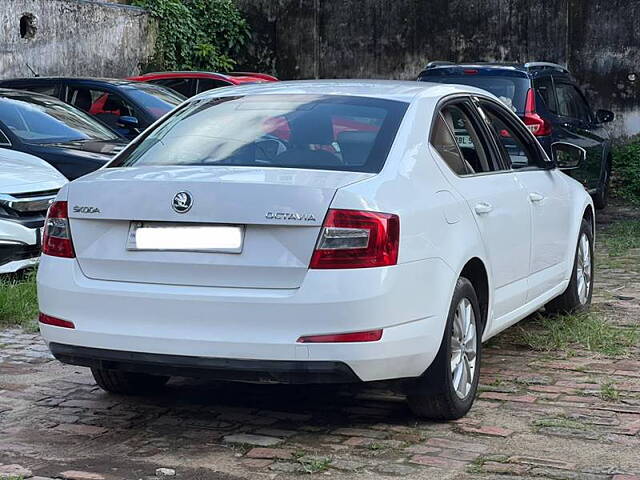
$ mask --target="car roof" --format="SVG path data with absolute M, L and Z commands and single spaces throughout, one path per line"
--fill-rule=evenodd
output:
M 513 62 L 478 62 L 472 63 L 430 62 L 420 74 L 420 76 L 429 76 L 429 73 L 436 73 L 440 75 L 444 73 L 457 74 L 464 70 L 472 69 L 477 70 L 479 74 L 498 76 L 504 74 L 525 78 L 537 78 L 543 76 L 558 76 L 566 78 L 571 78 L 570 72 L 564 67 L 560 65 L 548 62 L 529 62 L 525 63 Z
M 465 85 L 445 84 L 409 81 L 352 79 L 354 80 L 305 80 L 259 83 L 240 86 L 232 86 L 206 91 L 190 99 L 216 98 L 221 96 L 248 95 L 286 94 L 315 95 L 338 95 L 376 98 L 400 101 L 410 103 L 417 97 L 431 97 L 435 98 L 460 93 L 490 95 L 485 90 Z
M 76 77 L 54 76 L 48 77 L 29 77 L 15 78 L 0 80 L 0 84 L 5 83 L 41 83 L 63 81 L 61 80 L 103 83 L 119 86 L 136 86 L 138 82 L 126 79 L 103 78 L 93 77 Z
M 247 72 L 236 72 L 226 73 L 199 71 L 167 71 L 163 72 L 152 72 L 136 76 L 129 77 L 130 80 L 142 81 L 154 79 L 189 78 L 208 78 L 226 81 L 232 84 L 277 81 L 276 78 L 266 74 Z

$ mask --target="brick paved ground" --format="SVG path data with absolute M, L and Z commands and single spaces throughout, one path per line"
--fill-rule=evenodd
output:
M 0 478 L 123 479 L 155 479 L 174 470 L 176 479 L 294 478 L 310 472 L 346 479 L 408 477 L 418 479 L 493 479 L 538 478 L 594 480 L 640 480 L 640 363 L 637 345 L 623 358 L 609 358 L 577 348 L 567 352 L 539 353 L 517 344 L 519 331 L 536 328 L 531 320 L 502 334 L 485 349 L 480 395 L 469 416 L 457 422 L 440 424 L 418 421 L 410 415 L 402 399 L 379 386 L 371 388 L 221 385 L 190 380 L 173 380 L 160 396 L 135 399 L 105 394 L 96 387 L 85 369 L 63 366 L 52 360 L 38 336 L 11 329 L 0 332 L 0 465 Z M 598 269 L 595 305 L 611 322 L 632 327 L 638 325 L 640 309 L 639 251 L 633 251 L 620 261 Z M 613 209 L 617 216 L 638 213 Z M 161 466 L 172 470 L 156 473 Z M 607 223 L 612 214 L 600 218 Z

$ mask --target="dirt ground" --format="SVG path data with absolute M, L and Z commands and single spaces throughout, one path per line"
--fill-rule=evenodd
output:
M 409 413 L 403 398 L 381 385 L 361 387 L 299 387 L 220 384 L 175 378 L 158 396 L 131 398 L 106 394 L 96 387 L 87 369 L 64 366 L 53 360 L 39 337 L 16 329 L 0 331 L 0 478 L 62 478 L 82 480 L 155 479 L 170 473 L 181 479 L 228 479 L 295 478 L 312 473 L 347 479 L 408 477 L 414 479 L 496 479 L 535 478 L 597 480 L 640 480 L 640 361 L 638 344 L 624 348 L 621 356 L 609 356 L 576 344 L 547 351 L 535 350 L 523 340 L 529 334 L 541 334 L 540 322 L 534 316 L 504 332 L 485 346 L 479 397 L 467 418 L 446 424 L 419 421 Z M 610 323 L 631 331 L 640 325 L 640 253 L 636 248 L 611 261 L 600 242 L 593 309 Z M 612 222 L 640 217 L 639 211 L 615 206 L 599 216 L 598 235 Z

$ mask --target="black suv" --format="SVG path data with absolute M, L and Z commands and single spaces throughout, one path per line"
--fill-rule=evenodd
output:
M 607 203 L 611 171 L 611 142 L 609 134 L 602 124 L 613 121 L 614 114 L 606 110 L 599 110 L 594 114 L 586 99 L 567 69 L 557 64 L 545 62 L 515 63 L 492 63 L 458 64 L 437 61 L 429 63 L 419 76 L 417 81 L 470 85 L 486 90 L 495 95 L 521 117 L 524 123 L 537 138 L 551 158 L 551 145 L 557 142 L 571 143 L 586 150 L 586 161 L 566 173 L 582 183 L 593 197 L 596 208 L 604 208 Z

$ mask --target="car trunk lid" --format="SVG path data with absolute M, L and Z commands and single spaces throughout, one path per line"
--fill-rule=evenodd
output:
M 133 167 L 101 170 L 70 184 L 68 200 L 71 231 L 78 262 L 85 275 L 93 279 L 177 285 L 260 288 L 295 288 L 300 285 L 306 273 L 323 220 L 337 188 L 368 178 L 374 174 L 352 172 L 277 168 L 221 167 Z M 245 233 L 241 252 L 138 250 L 128 248 L 132 225 L 204 225 L 237 226 Z M 188 192 L 193 203 L 186 213 L 178 213 L 171 205 L 179 192 Z

